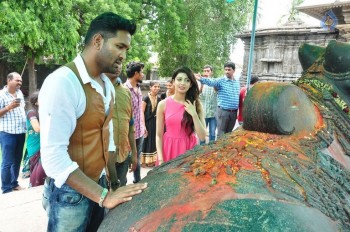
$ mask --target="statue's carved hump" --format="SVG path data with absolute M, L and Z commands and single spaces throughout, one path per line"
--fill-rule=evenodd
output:
M 256 85 L 249 91 L 243 109 L 244 120 L 243 127 L 223 136 L 214 142 L 203 146 L 197 146 L 174 160 L 153 169 L 142 181 L 147 182 L 149 187 L 141 194 L 134 197 L 132 201 L 125 203 L 110 211 L 100 226 L 99 231 L 290 231 L 350 231 L 350 133 L 349 96 L 350 45 L 333 41 L 326 47 L 319 47 L 305 44 L 299 48 L 299 57 L 304 70 L 301 78 L 293 84 L 287 84 L 267 82 Z

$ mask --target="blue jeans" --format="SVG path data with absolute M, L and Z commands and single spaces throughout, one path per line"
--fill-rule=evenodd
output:
M 136 183 L 140 181 L 141 179 L 141 155 L 143 143 L 144 138 L 143 136 L 137 139 L 136 140 L 137 157 L 137 166 L 133 174 L 134 174 L 134 179 L 133 183 Z
M 48 178 L 45 181 L 42 201 L 43 207 L 46 211 L 48 216 L 48 224 L 47 231 L 54 232 L 73 232 L 96 231 L 104 218 L 104 208 L 99 207 L 99 205 L 84 196 L 66 184 L 62 185 L 61 188 L 57 188 L 54 184 L 54 179 Z
M 128 157 L 124 162 L 120 163 L 116 163 L 115 166 L 118 178 L 120 182 L 120 186 L 126 186 L 127 180 L 127 174 L 129 165 L 129 161 L 130 157 Z
M 209 141 L 215 141 L 216 135 L 215 136 L 216 128 L 216 121 L 215 117 L 211 117 L 213 118 L 205 118 L 206 127 L 208 127 L 209 124 Z M 205 141 L 201 141 L 200 144 L 205 144 Z
M 209 124 L 209 141 L 215 141 L 215 136 L 216 138 L 215 134 L 216 130 L 216 121 L 215 117 L 211 117 L 213 118 L 205 118 L 206 126 L 206 128 Z
M 23 150 L 25 139 L 25 134 L 11 134 L 4 132 L 0 132 L 0 144 L 2 153 L 1 174 L 1 178 L 2 186 L 1 184 L 2 193 L 7 193 L 12 191 L 12 189 L 18 186 L 18 179 L 20 168 L 20 166 L 23 154 Z

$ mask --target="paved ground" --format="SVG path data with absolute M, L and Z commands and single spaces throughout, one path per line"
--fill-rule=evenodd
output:
M 42 190 L 43 192 L 43 185 L 38 187 L 30 188 L 20 191 L 13 192 L 6 194 L 0 194 L 0 232 L 41 232 L 46 231 L 47 222 L 47 218 L 46 213 L 42 207 L 41 200 Z M 20 176 L 19 182 L 22 187 L 27 187 L 30 179 L 22 179 Z M 152 169 L 148 168 L 141 168 L 141 174 L 142 178 L 147 175 L 147 172 Z M 128 184 L 131 184 L 133 179 L 132 173 L 128 173 Z

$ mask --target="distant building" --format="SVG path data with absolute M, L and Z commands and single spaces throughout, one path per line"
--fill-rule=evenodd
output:
M 302 4 L 297 7 L 298 10 L 321 21 L 329 10 L 333 11 L 337 19 L 338 23 L 335 30 L 332 31 L 323 29 L 321 26 L 308 26 L 301 22 L 290 22 L 284 25 L 272 28 L 262 29 L 256 30 L 253 60 L 252 65 L 252 74 L 259 76 L 259 79 L 263 80 L 285 82 L 290 82 L 297 79 L 301 76 L 302 68 L 299 62 L 298 55 L 299 46 L 304 43 L 308 43 L 322 46 L 326 46 L 330 40 L 347 41 L 350 39 L 350 0 L 321 0 L 305 0 Z M 241 85 L 245 85 L 246 81 L 251 37 L 251 31 L 247 31 L 236 36 L 244 42 L 244 61 L 241 81 Z
M 338 23 L 336 28 L 339 32 L 340 37 L 348 41 L 350 40 L 350 0 L 321 0 L 323 1 L 315 0 L 306 0 L 297 7 L 298 10 L 319 20 L 322 20 L 323 18 L 330 9 L 336 16 Z
M 290 82 L 297 79 L 301 76 L 302 68 L 299 62 L 298 53 L 299 46 L 304 43 L 309 43 L 324 46 L 331 40 L 339 39 L 338 32 L 332 32 L 326 31 L 319 27 L 310 26 L 306 26 L 302 23 L 298 22 L 292 22 L 284 25 L 280 27 L 256 30 L 254 52 L 252 66 L 252 73 L 258 76 L 260 80 L 284 82 Z M 246 80 L 251 36 L 251 32 L 247 31 L 237 36 L 244 41 L 244 62 L 241 80 L 241 84 L 245 86 Z

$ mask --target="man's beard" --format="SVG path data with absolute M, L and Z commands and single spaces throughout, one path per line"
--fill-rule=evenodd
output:
M 137 80 L 137 81 L 140 85 L 142 82 L 142 80 Z

